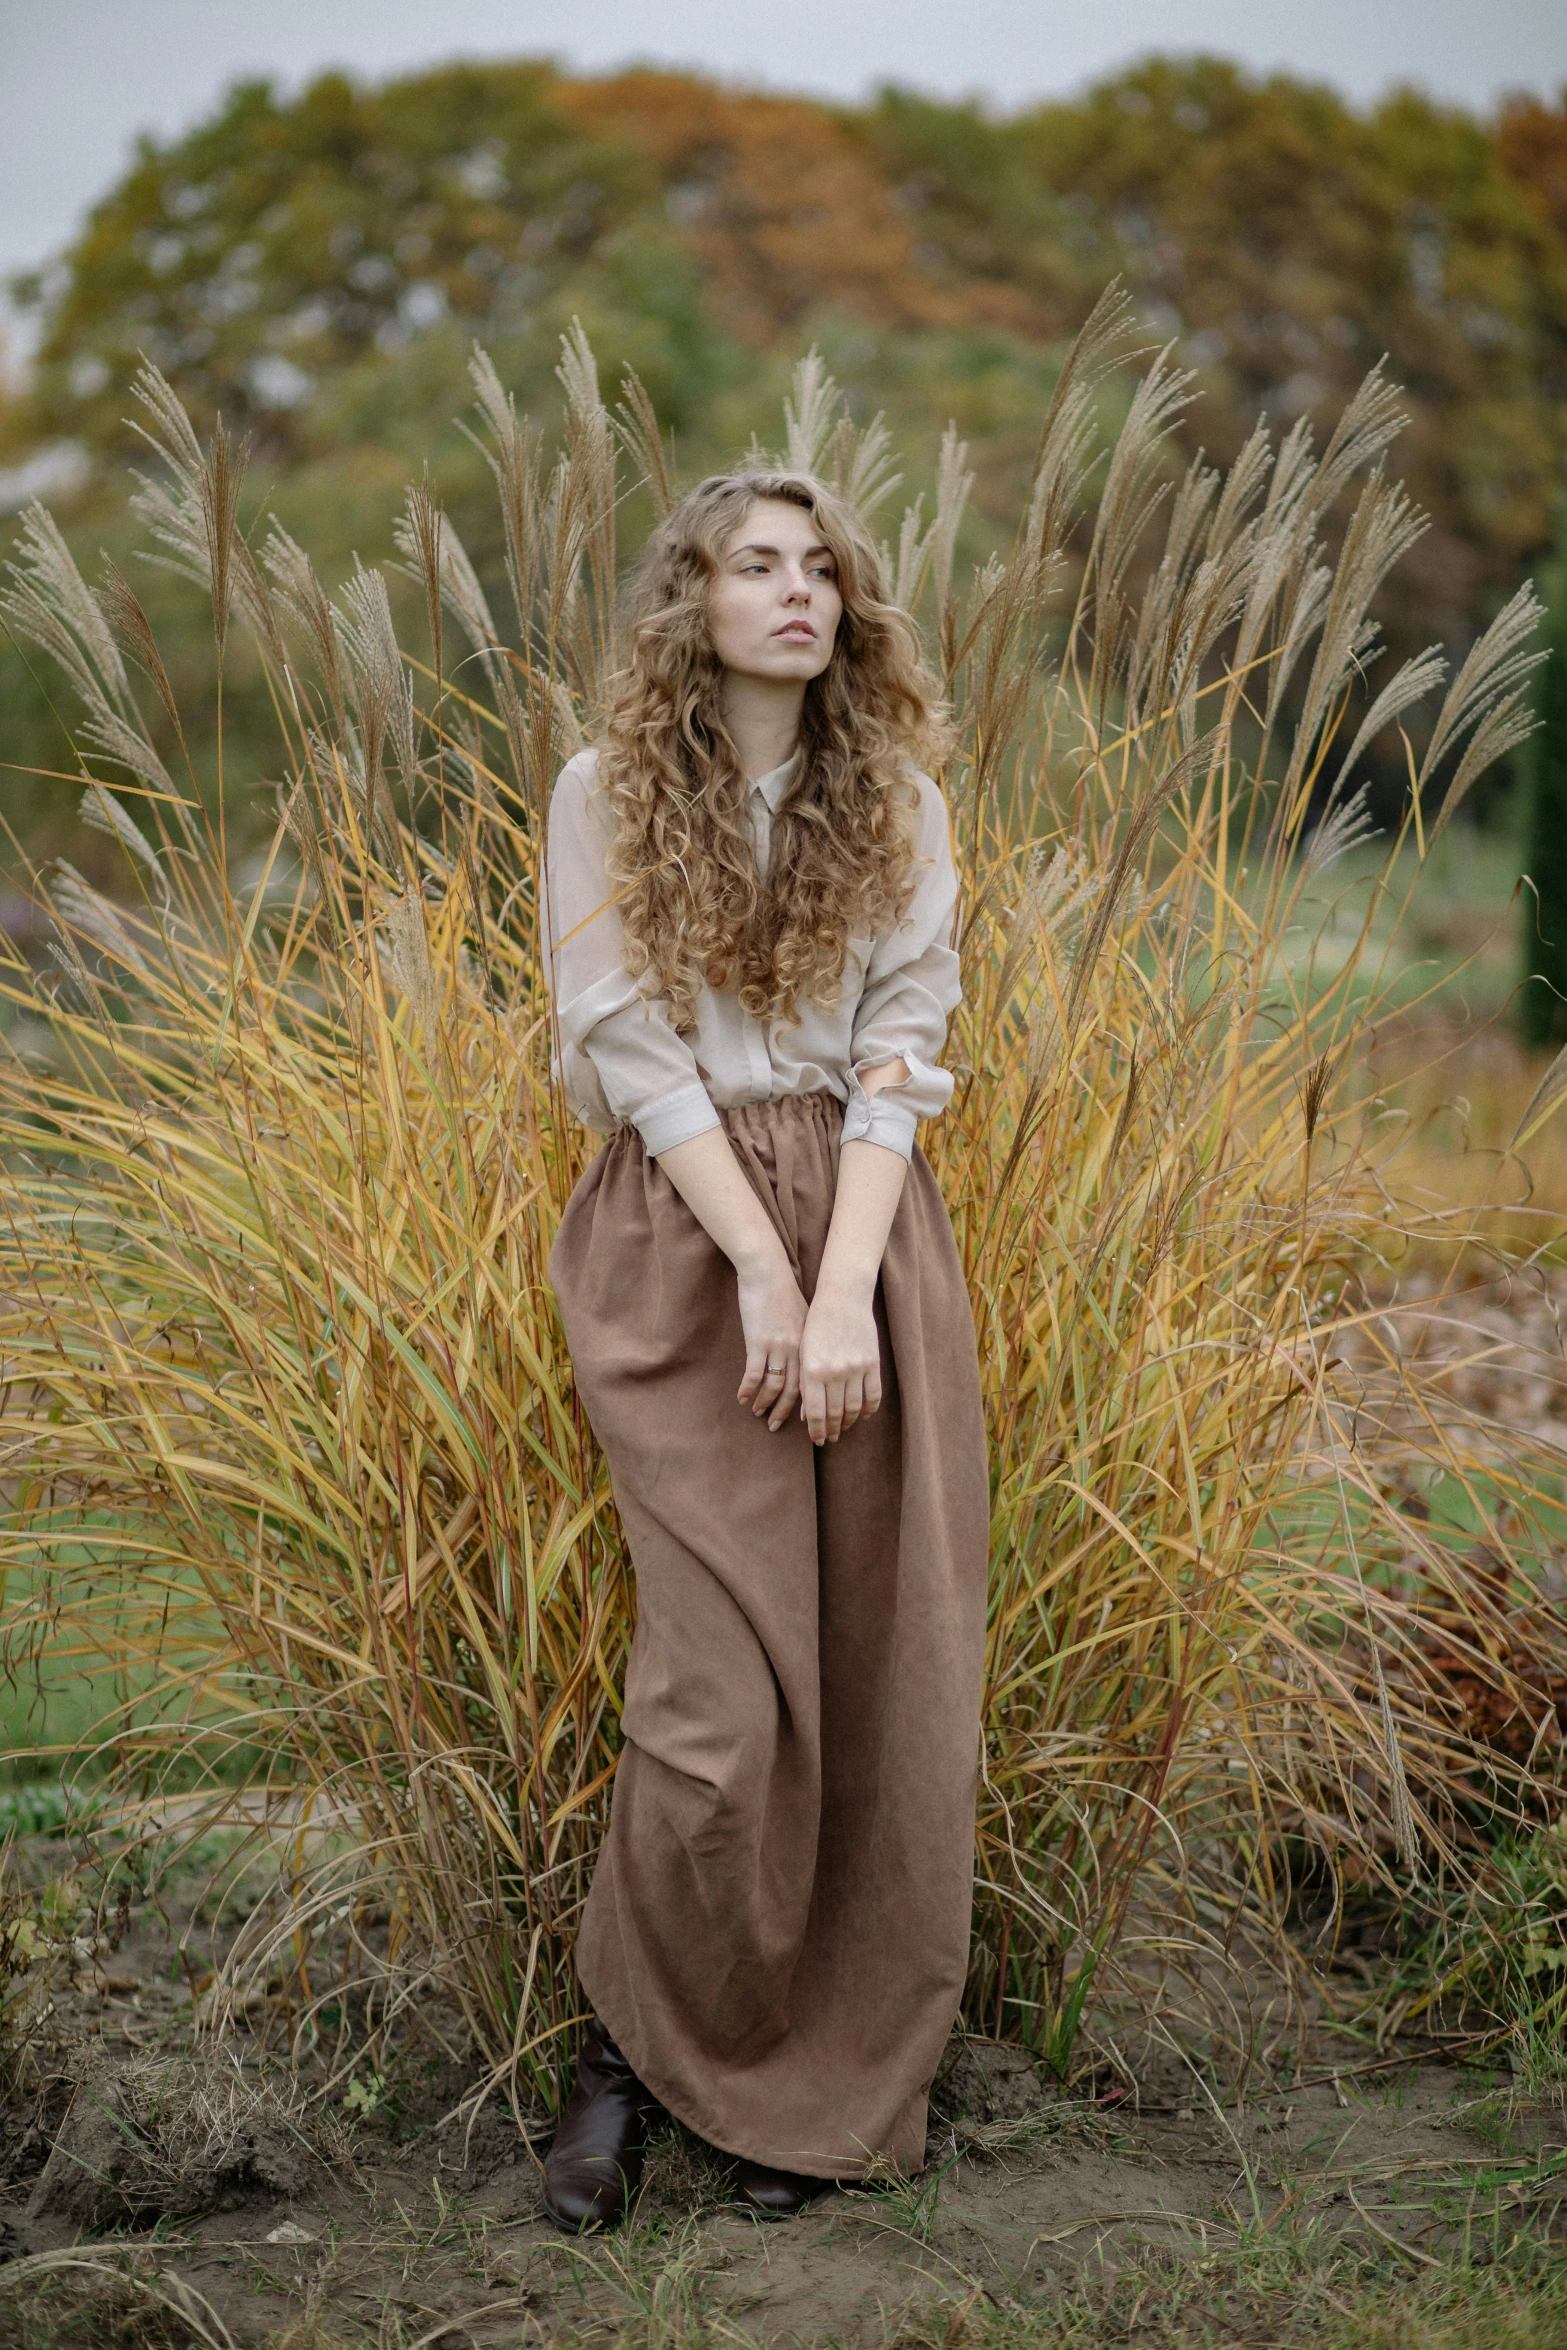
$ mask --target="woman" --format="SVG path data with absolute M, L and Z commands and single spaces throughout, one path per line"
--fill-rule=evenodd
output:
M 922 2165 L 927 2091 L 961 1998 L 967 1960 L 987 1550 L 987 1475 L 972 1319 L 951 1228 L 914 1130 L 951 1097 L 938 1057 L 959 994 L 953 869 L 943 798 L 916 763 L 945 746 L 911 623 L 887 602 L 877 552 L 847 508 L 812 479 L 756 472 L 708 479 L 656 531 L 633 598 L 631 648 L 601 749 L 571 760 L 552 798 L 546 898 L 560 1075 L 574 1114 L 611 1137 L 569 1201 L 550 1264 L 580 1391 L 606 1455 L 635 1573 L 638 1608 L 610 1827 L 583 1916 L 575 1960 L 594 2018 L 545 2174 L 548 2209 L 567 2228 L 615 2221 L 639 2177 L 642 2125 L 655 2101 L 737 2161 L 740 2199 L 773 2217 L 800 2209 L 826 2182 Z

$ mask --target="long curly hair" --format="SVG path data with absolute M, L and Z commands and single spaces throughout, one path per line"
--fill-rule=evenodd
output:
M 608 870 L 616 886 L 629 974 L 667 1001 L 677 1028 L 693 1026 L 701 987 L 733 988 L 753 1016 L 793 1019 L 801 997 L 831 1004 L 840 992 L 851 937 L 872 937 L 904 917 L 912 890 L 913 769 L 937 764 L 948 748 L 948 730 L 910 618 L 889 601 L 881 558 L 863 526 L 842 500 L 815 479 L 784 471 L 747 470 L 708 478 L 658 525 L 630 593 L 628 664 L 614 683 L 598 774 L 614 815 Z M 721 708 L 722 669 L 709 635 L 709 595 L 726 547 L 756 500 L 793 502 L 810 514 L 836 564 L 843 611 L 830 664 L 805 690 L 798 775 L 774 819 L 769 873 L 758 871 L 747 813 L 748 785 Z

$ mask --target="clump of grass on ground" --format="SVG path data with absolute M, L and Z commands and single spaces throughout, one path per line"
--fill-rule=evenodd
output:
M 1403 2025 L 1466 2029 L 1510 2065 L 1517 2095 L 1567 2112 L 1567 1820 L 1560 1818 L 1525 1834 L 1501 1837 L 1482 1857 L 1470 1878 L 1401 1958 L 1385 1995 Z
M 1142 2350 L 1282 2350 L 1309 2343 L 1313 2350 L 1555 2350 L 1567 2325 L 1567 2260 L 1537 2246 L 1508 2261 L 1393 2263 L 1346 2249 L 1309 2260 L 1252 2253 L 1216 2254 L 1188 2264 L 1132 2264 L 1107 2286 L 1087 2286 L 1027 2309 L 980 2291 L 901 2328 L 892 2336 L 892 2350 L 1114 2350 L 1133 2342 Z
M 980 2284 L 926 2301 L 915 2314 L 883 2317 L 884 2350 L 1120 2350 L 1131 2342 L 1146 2350 L 1288 2350 L 1299 2343 L 1315 2350 L 1556 2350 L 1567 2324 L 1567 2260 L 1537 2246 L 1508 2258 L 1411 2266 L 1341 2248 L 1309 2260 L 1220 2253 L 1189 2264 L 1136 2260 L 1110 2280 L 1023 2302 Z M 233 2339 L 217 2310 L 154 2255 L 76 2254 L 16 2262 L 0 2272 L 0 2332 L 9 2350 L 233 2350 Z M 653 2282 L 626 2280 L 618 2309 L 606 2304 L 579 2322 L 552 2320 L 549 2340 L 567 2350 L 757 2350 L 758 2334 L 712 2304 L 701 2262 L 677 2255 L 662 2263 Z M 437 2317 L 419 2334 L 400 2324 L 344 2329 L 327 2315 L 287 2324 L 255 2341 L 255 2350 L 410 2350 L 460 2329 Z M 480 2339 L 502 2339 L 501 2327 L 529 2323 L 523 2302 L 492 2294 L 464 2313 Z M 588 2251 L 584 2265 L 612 2283 L 615 2263 Z M 833 2350 L 837 2334 L 819 2337 L 804 2350 Z
M 33 879 L 55 937 L 47 970 L 2 947 L 13 1040 L 0 1057 L 0 1447 L 16 1486 L 2 1557 L 27 1578 L 6 1633 L 13 1668 L 45 1648 L 139 1676 L 116 1747 L 123 1770 L 215 1785 L 242 1753 L 283 1819 L 338 1831 L 289 1913 L 239 1937 L 229 1976 L 293 1967 L 298 2030 L 325 1994 L 307 1966 L 312 1932 L 332 1930 L 383 2040 L 444 1993 L 518 2110 L 550 2108 L 578 2017 L 570 1940 L 608 1807 L 633 1596 L 606 1475 L 576 1396 L 544 1267 L 588 1148 L 553 1080 L 537 911 L 550 780 L 593 725 L 613 662 L 626 474 L 655 511 L 675 495 L 656 416 L 630 376 L 612 416 L 580 332 L 565 345 L 560 448 L 519 419 L 487 360 L 473 371 L 507 547 L 504 578 L 481 583 L 426 482 L 410 490 L 398 538 L 426 615 L 418 652 L 399 646 L 384 578 L 359 570 L 330 597 L 304 550 L 262 517 L 243 526 L 243 454 L 222 436 L 206 451 L 155 371 L 140 392 L 158 471 L 138 500 L 156 555 L 211 598 L 217 692 L 232 633 L 247 631 L 276 700 L 279 819 L 260 880 L 237 890 L 221 812 L 242 782 L 189 772 L 180 713 L 134 585 L 114 569 L 89 587 L 42 508 L 31 510 L 2 609 L 76 689 L 84 819 L 119 843 L 128 895 L 112 903 L 64 863 Z M 975 1306 L 993 1460 L 992 1577 L 970 2023 L 1022 2039 L 1066 2071 L 1086 2013 L 1122 1970 L 1180 1956 L 1206 1998 L 1242 1925 L 1280 1927 L 1291 1846 L 1389 1885 L 1462 1863 L 1460 1821 L 1525 1816 L 1552 1757 L 1488 1743 L 1433 1656 L 1436 1635 L 1509 1715 L 1528 1699 L 1506 1632 L 1518 1606 L 1562 1649 L 1538 1531 L 1552 1470 L 1515 1429 L 1429 1406 L 1418 1367 L 1380 1340 L 1356 1268 L 1413 1228 L 1354 1080 L 1379 1003 L 1370 927 L 1321 964 L 1286 949 L 1324 873 L 1367 831 L 1358 764 L 1370 742 L 1429 707 L 1406 830 L 1419 860 L 1526 724 L 1533 600 L 1516 596 L 1446 684 L 1435 652 L 1367 685 L 1377 593 L 1421 526 L 1385 461 L 1401 422 L 1397 391 L 1373 374 L 1319 453 L 1302 422 L 1276 443 L 1261 427 L 1226 475 L 1168 458 L 1190 384 L 1158 358 L 1103 448 L 1095 390 L 1128 353 L 1129 308 L 1107 296 L 1059 376 L 1010 557 L 958 582 L 951 559 L 969 476 L 949 435 L 932 508 L 907 511 L 889 561 L 950 694 L 960 745 L 944 775 L 963 890 L 965 1005 L 951 1042 L 958 1096 L 924 1140 L 950 1204 Z M 798 371 L 782 454 L 879 514 L 897 481 L 879 424 L 856 428 L 814 358 Z M 1469 1496 L 1490 1566 L 1413 1498 L 1438 1473 Z
M 0 2338 L 9 2350 L 236 2350 L 229 2329 L 202 2296 L 162 2264 L 157 2255 L 71 2251 L 15 2260 L 0 2268 Z
M 347 2165 L 347 2145 L 328 2108 L 310 2105 L 290 2073 L 257 2074 L 208 2047 L 185 2059 L 153 2056 L 117 2065 L 87 2063 L 32 2199 L 32 2213 L 70 2218 L 95 2232 L 189 2218 L 255 2194 L 300 2194 L 321 2183 L 326 2164 Z

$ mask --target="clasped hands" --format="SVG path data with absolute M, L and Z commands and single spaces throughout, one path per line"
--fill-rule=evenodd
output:
M 776 1433 L 798 1407 L 814 1443 L 835 1442 L 842 1433 L 880 1409 L 883 1378 L 874 1309 L 874 1280 L 832 1274 L 826 1266 L 809 1307 L 780 1246 L 756 1264 L 737 1268 L 746 1363 L 737 1398 Z
M 716 1125 L 659 1155 L 659 1165 L 708 1235 L 735 1268 L 746 1360 L 737 1400 L 778 1432 L 798 1406 L 814 1443 L 831 1442 L 882 1405 L 882 1374 L 874 1308 L 877 1280 L 906 1179 L 906 1160 L 898 1151 L 863 1137 L 841 1145 L 832 1212 L 813 1300 L 807 1307 L 782 1239 L 720 1127 Z M 862 1082 L 867 1093 L 908 1077 L 902 1060 L 865 1071 Z

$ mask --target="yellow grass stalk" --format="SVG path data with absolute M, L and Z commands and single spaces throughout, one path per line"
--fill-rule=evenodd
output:
M 635 1596 L 602 1464 L 574 1392 L 545 1269 L 555 1225 L 589 1152 L 553 1085 L 536 910 L 550 779 L 592 722 L 614 654 L 618 510 L 628 453 L 667 500 L 656 418 L 633 381 L 613 422 L 580 333 L 565 349 L 566 432 L 551 458 L 481 357 L 474 372 L 505 528 L 509 634 L 426 485 L 412 493 L 399 544 L 424 593 L 425 651 L 402 653 L 382 576 L 361 571 L 332 599 L 281 531 L 255 552 L 235 523 L 236 460 L 204 455 L 162 379 L 143 385 L 163 475 L 141 505 L 164 555 L 253 633 L 273 684 L 287 782 L 263 883 L 238 895 L 191 787 L 168 770 L 133 691 L 127 653 L 175 717 L 145 617 L 119 574 L 95 594 L 35 508 L 3 602 L 9 624 L 61 663 L 83 701 L 85 815 L 120 839 L 138 900 L 112 903 L 63 865 L 36 879 L 56 929 L 49 969 L 6 966 L 14 1038 L 0 1057 L 0 1340 L 12 1661 L 47 1639 L 162 1678 L 119 1737 L 120 1764 L 211 1784 L 244 1761 L 289 1819 L 330 1818 L 348 1847 L 249 1963 L 289 1950 L 308 2013 L 310 1930 L 391 1921 L 364 1965 L 383 2019 L 435 1981 L 523 2104 L 548 2107 L 576 2016 L 570 1938 L 609 1801 Z M 946 674 L 961 744 L 946 777 L 964 889 L 966 1002 L 953 1039 L 958 1097 L 925 1139 L 956 1221 L 980 1333 L 995 1480 L 989 1662 L 970 2019 L 1067 2059 L 1082 2012 L 1156 1895 L 1187 1942 L 1244 1904 L 1277 1917 L 1299 1852 L 1393 1877 L 1447 1865 L 1462 1803 L 1524 1803 L 1532 1769 L 1477 1744 L 1436 1642 L 1509 1706 L 1537 1703 L 1515 1657 L 1518 1610 L 1546 1645 L 1560 1640 L 1530 1553 L 1541 1481 L 1520 1440 L 1435 1413 L 1358 1298 L 1355 1269 L 1398 1219 L 1363 1136 L 1352 1076 L 1379 997 L 1362 950 L 1318 980 L 1282 954 L 1333 859 L 1365 832 L 1358 760 L 1442 674 L 1436 655 L 1406 667 L 1363 708 L 1373 597 L 1419 525 L 1381 461 L 1399 425 L 1396 393 L 1373 375 L 1319 456 L 1305 427 L 1174 479 L 1167 440 L 1189 386 L 1159 360 L 1103 453 L 1093 389 L 1127 351 L 1127 306 L 1107 296 L 1062 371 L 1014 547 L 959 590 L 952 556 L 968 476 L 949 434 L 932 521 L 908 515 L 893 560 Z M 1478 647 L 1441 708 L 1418 794 L 1427 838 L 1520 725 L 1530 612 L 1521 600 Z M 880 427 L 858 435 L 813 361 L 787 413 L 789 445 L 870 508 L 888 486 Z M 1437 1470 L 1467 1494 L 1491 1562 L 1484 1577 L 1424 1506 Z

